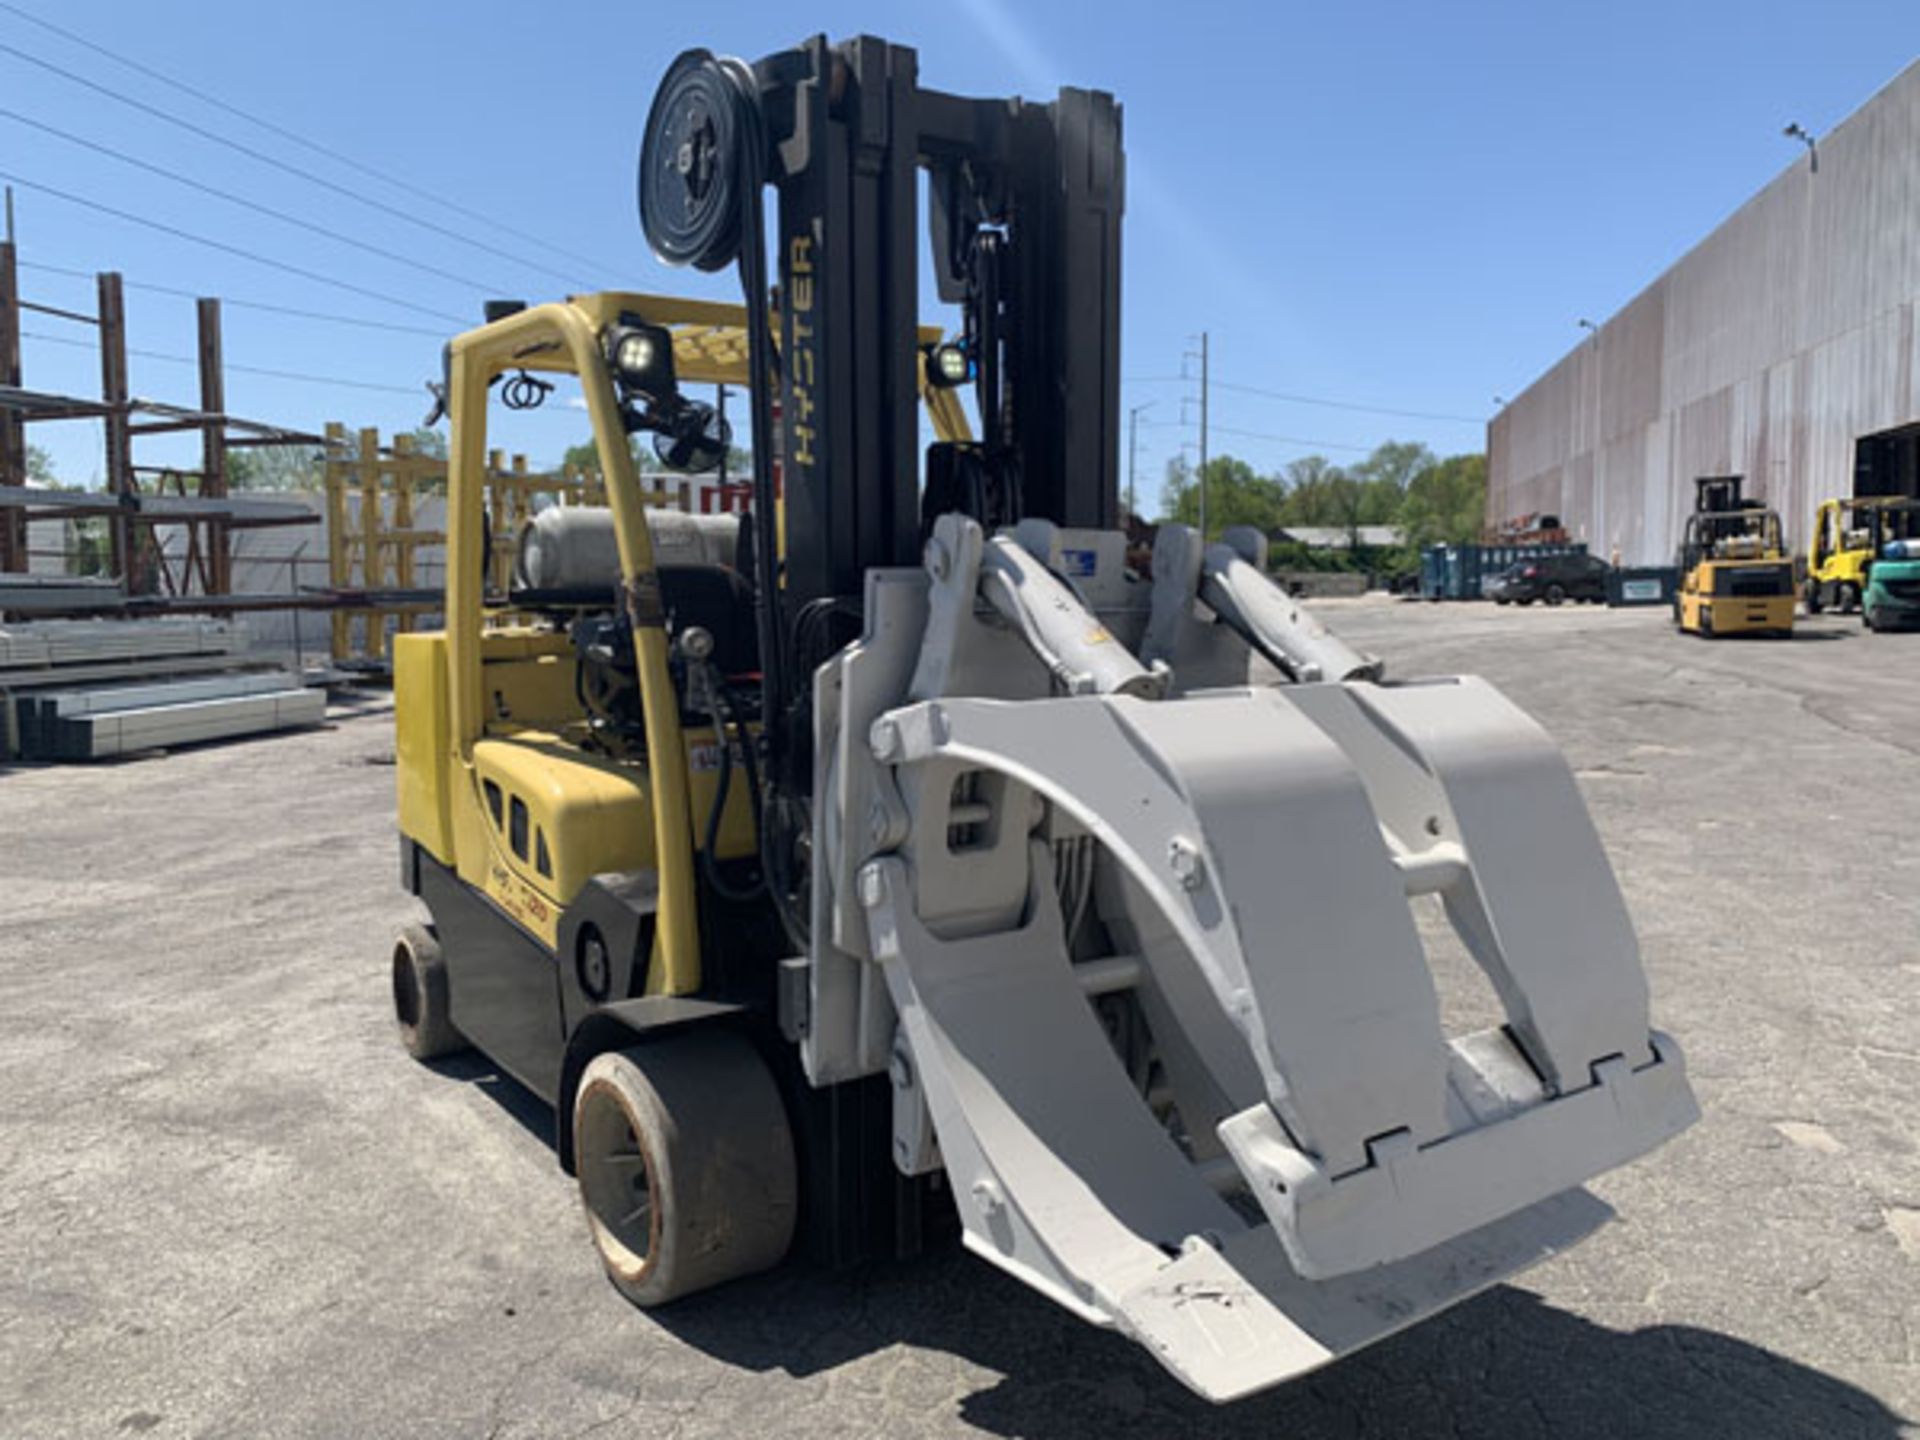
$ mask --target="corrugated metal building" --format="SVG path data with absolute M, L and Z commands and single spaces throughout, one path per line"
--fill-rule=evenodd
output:
M 1817 169 L 1802 157 L 1503 410 L 1489 425 L 1488 521 L 1535 512 L 1553 512 L 1598 555 L 1618 553 L 1626 563 L 1664 563 L 1674 552 L 1698 475 L 1744 473 L 1748 492 L 1776 506 L 1796 547 L 1805 543 L 1819 499 L 1857 494 L 1920 493 L 1920 388 L 1916 384 L 1914 309 L 1920 297 L 1920 62 L 1916 62 L 1818 143 Z

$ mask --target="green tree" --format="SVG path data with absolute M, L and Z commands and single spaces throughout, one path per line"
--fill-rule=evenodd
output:
M 445 462 L 449 455 L 448 438 L 442 430 L 422 426 L 406 432 L 412 442 L 415 453 Z
M 1378 446 L 1362 461 L 1348 471 L 1359 490 L 1352 500 L 1352 519 L 1347 522 L 1351 530 L 1363 525 L 1388 525 L 1398 521 L 1408 491 L 1415 479 L 1432 468 L 1436 462 L 1432 453 L 1423 443 L 1388 441 Z
M 629 436 L 629 448 L 638 472 L 643 475 L 672 474 L 661 463 L 654 451 L 650 439 L 641 435 Z M 597 473 L 600 469 L 597 446 L 591 439 L 567 448 L 562 457 L 561 467 Z M 730 446 L 726 468 L 730 482 L 744 482 L 752 478 L 752 453 L 737 446 Z
M 1406 543 L 1412 550 L 1436 543 L 1468 543 L 1478 538 L 1484 526 L 1487 466 L 1485 454 L 1456 455 L 1433 463 L 1411 480 L 1398 519 L 1405 533 Z
M 1352 483 L 1345 471 L 1322 456 L 1310 455 L 1289 462 L 1284 471 L 1286 493 L 1281 507 L 1280 524 L 1295 526 L 1346 526 L 1353 512 Z
M 26 448 L 26 477 L 29 482 L 35 482 L 45 485 L 51 485 L 55 480 L 52 457 L 44 448 L 30 444 Z
M 229 490 L 266 491 L 317 490 L 324 485 L 324 455 L 319 447 L 289 444 L 230 449 L 226 453 L 226 471 Z
M 1377 446 L 1366 458 L 1351 467 L 1350 472 L 1355 479 L 1366 485 L 1380 484 L 1397 497 L 1404 494 L 1415 477 L 1434 465 L 1437 459 L 1424 443 L 1388 441 Z
M 599 473 L 600 465 L 596 443 L 590 439 L 566 448 L 562 458 L 562 468 L 576 468 L 584 472 Z M 642 436 L 630 435 L 627 441 L 638 473 L 649 474 L 662 469 L 650 445 L 642 443 Z
M 1248 463 L 1230 455 L 1210 458 L 1206 467 L 1206 519 L 1209 538 L 1234 525 L 1251 525 L 1266 533 L 1279 524 L 1286 487 L 1277 477 L 1258 475 Z M 1161 518 L 1197 527 L 1200 521 L 1200 489 L 1198 471 L 1183 456 L 1168 462 L 1161 500 Z

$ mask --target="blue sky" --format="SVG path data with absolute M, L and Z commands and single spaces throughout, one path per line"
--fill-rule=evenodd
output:
M 648 256 L 636 222 L 632 183 L 640 132 L 659 73 L 691 44 L 755 57 L 816 31 L 879 34 L 920 48 L 922 83 L 966 93 L 1049 96 L 1060 83 L 1111 89 L 1124 103 L 1130 167 L 1123 329 L 1127 405 L 1153 402 L 1140 431 L 1143 500 L 1169 458 L 1197 439 L 1196 385 L 1174 380 L 1203 328 L 1213 345 L 1215 453 L 1238 453 L 1265 470 L 1313 450 L 1348 460 L 1385 438 L 1422 440 L 1443 453 L 1480 449 L 1495 395 L 1513 396 L 1579 339 L 1576 318 L 1604 319 L 1801 152 L 1779 132 L 1790 119 L 1824 133 L 1914 58 L 1910 4 L 1500 3 L 1017 4 L 1010 0 L 808 5 L 398 4 L 351 0 L 291 9 L 209 0 L 188 7 L 87 0 L 9 2 L 355 159 L 586 259 L 585 265 L 397 190 L 114 64 L 0 8 L 0 42 L 517 258 L 474 248 L 236 154 L 0 50 L 0 107 L 308 221 L 294 226 L 189 190 L 0 115 L 0 169 L 421 307 L 427 315 L 211 250 L 23 188 L 15 198 L 24 261 L 75 270 L 121 269 L 128 281 L 358 317 L 432 333 L 354 327 L 236 307 L 225 316 L 229 364 L 356 379 L 372 390 L 230 373 L 229 410 L 290 425 L 418 423 L 443 333 L 493 293 L 539 298 L 592 285 L 735 297 L 732 279 L 666 271 Z M 193 353 L 191 300 L 136 288 L 128 294 L 132 346 L 157 356 Z M 97 392 L 93 351 L 30 337 L 25 376 L 32 389 Z M 557 404 L 500 432 L 499 442 L 547 462 L 581 434 L 581 415 Z M 94 480 L 101 470 L 97 425 L 34 426 L 65 479 Z M 192 404 L 192 367 L 136 354 L 134 393 Z M 30 299 L 90 309 L 92 282 L 30 268 L 21 277 Z M 316 225 L 463 279 L 448 280 L 315 234 Z M 1268 398 L 1250 389 L 1447 418 L 1428 419 Z M 85 332 L 53 317 L 29 316 L 30 334 L 71 339 Z M 141 458 L 160 464 L 185 455 L 151 441 Z

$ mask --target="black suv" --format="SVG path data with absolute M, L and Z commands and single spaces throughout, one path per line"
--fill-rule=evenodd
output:
M 1516 563 L 1483 585 L 1485 595 L 1503 605 L 1511 602 L 1526 606 L 1538 599 L 1555 606 L 1568 599 L 1605 603 L 1609 565 L 1603 560 L 1583 553 L 1540 557 Z

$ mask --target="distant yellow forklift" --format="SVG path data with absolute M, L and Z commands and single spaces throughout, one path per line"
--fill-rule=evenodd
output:
M 1783 543 L 1780 516 L 1761 502 L 1743 498 L 1743 476 L 1697 477 L 1695 512 L 1689 516 L 1676 562 L 1680 577 L 1673 604 L 1675 623 L 1681 631 L 1708 637 L 1755 633 L 1786 637 L 1792 634 L 1796 603 L 1793 563 Z
M 1818 508 L 1808 554 L 1804 596 L 1808 614 L 1818 614 L 1828 608 L 1845 613 L 1859 610 L 1866 590 L 1868 572 L 1875 557 L 1873 537 L 1880 527 L 1878 520 L 1887 510 L 1909 511 L 1914 501 L 1904 497 L 1856 497 L 1824 500 Z

